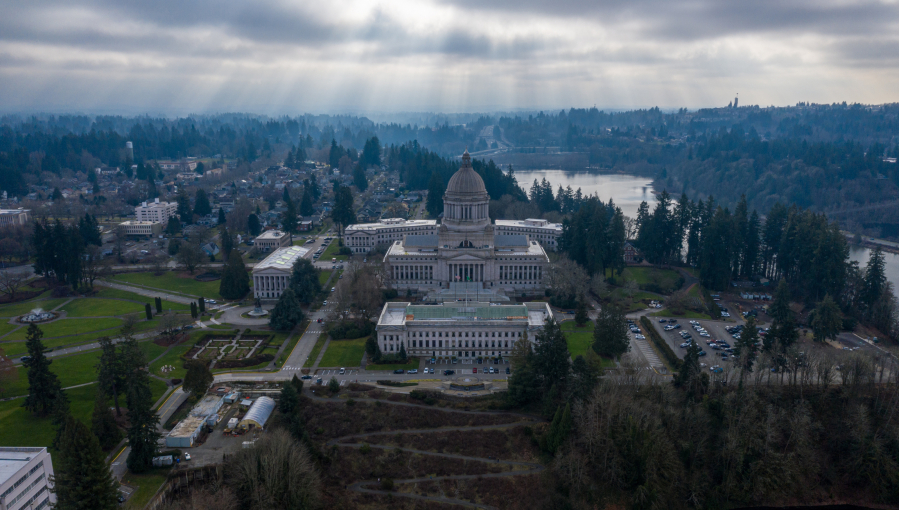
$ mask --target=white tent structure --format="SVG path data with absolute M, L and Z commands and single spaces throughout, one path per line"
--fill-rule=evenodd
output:
M 259 396 L 249 409 L 244 418 L 240 421 L 238 426 L 243 429 L 260 428 L 264 428 L 265 424 L 271 415 L 275 407 L 275 402 L 272 398 L 264 396 Z

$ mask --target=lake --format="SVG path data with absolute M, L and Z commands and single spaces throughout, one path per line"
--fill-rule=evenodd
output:
M 574 172 L 555 169 L 546 170 L 515 170 L 514 174 L 519 184 L 528 193 L 534 180 L 541 182 L 544 178 L 552 184 L 554 193 L 558 190 L 559 184 L 563 187 L 571 186 L 573 191 L 581 188 L 583 195 L 597 194 L 602 201 L 607 202 L 611 198 L 617 206 L 621 208 L 624 214 L 635 219 L 641 201 L 647 201 L 651 212 L 657 200 L 652 192 L 652 178 L 631 175 L 613 174 L 600 174 L 588 172 Z
M 893 285 L 894 294 L 899 295 L 899 254 L 883 252 L 885 264 L 885 273 L 887 278 Z M 871 254 L 870 248 L 855 246 L 850 246 L 850 260 L 858 261 L 860 268 L 864 271 Z

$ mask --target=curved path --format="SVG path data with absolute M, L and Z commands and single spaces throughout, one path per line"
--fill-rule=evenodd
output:
M 383 435 L 438 433 L 456 431 L 493 430 L 541 423 L 543 420 L 526 414 L 496 411 L 468 411 L 384 400 L 363 398 L 354 400 L 358 402 L 379 402 L 383 404 L 422 408 L 429 410 L 465 414 L 519 416 L 527 420 L 502 424 L 473 426 L 459 426 L 423 429 L 393 430 L 348 435 L 327 441 L 326 446 L 361 448 L 365 443 L 349 443 L 345 441 Z M 526 469 L 471 475 L 451 475 L 393 480 L 394 484 L 408 484 L 424 482 L 439 482 L 445 480 L 469 480 L 485 478 L 495 478 L 533 474 L 544 470 L 543 464 L 521 461 L 512 461 L 435 452 L 383 445 L 367 444 L 371 448 L 396 451 L 397 450 L 422 455 L 511 466 L 526 466 Z M 381 485 L 377 480 L 364 480 L 351 483 L 348 488 L 361 493 L 402 497 L 482 509 L 495 509 L 491 506 L 474 503 L 465 500 L 438 496 L 428 496 L 369 488 Z M 335 402 L 344 400 L 309 396 L 314 400 Z

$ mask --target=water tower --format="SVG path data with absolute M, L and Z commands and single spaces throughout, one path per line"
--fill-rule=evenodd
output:
M 131 141 L 127 141 L 125 147 L 126 156 L 130 161 L 134 161 L 133 144 Z

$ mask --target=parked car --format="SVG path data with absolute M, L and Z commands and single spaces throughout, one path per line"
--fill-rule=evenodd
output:
M 456 371 L 448 369 L 446 370 L 444 370 L 443 375 L 447 376 L 450 375 L 454 375 Z
M 307 374 L 302 376 L 301 379 L 306 380 L 311 380 L 312 378 L 312 376 Z
M 667 319 L 661 318 L 663 319 L 659 319 L 658 323 L 667 323 Z
M 345 368 L 340 368 L 339 374 L 342 375 L 344 375 L 346 370 Z
M 510 374 L 511 372 L 509 367 L 506 367 L 505 372 L 506 374 Z
M 417 374 L 418 372 L 418 370 L 416 369 L 411 369 L 406 373 L 411 374 Z
M 475 366 L 472 370 L 473 375 L 474 374 L 478 373 L 478 370 Z
M 404 372 L 404 370 L 402 369 L 396 369 L 394 372 L 394 374 L 403 374 Z

